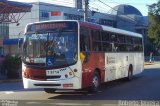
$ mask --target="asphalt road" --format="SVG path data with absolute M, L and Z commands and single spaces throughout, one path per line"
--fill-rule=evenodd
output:
M 85 92 L 85 91 L 81 92 L 69 91 L 57 91 L 57 93 L 53 94 L 48 94 L 43 91 L 43 89 L 25 90 L 23 88 L 22 82 L 16 82 L 0 83 L 0 105 L 3 105 L 3 103 L 11 103 L 15 104 L 19 106 L 23 105 L 23 106 L 27 105 L 31 106 L 33 105 L 42 106 L 46 105 L 47 106 L 49 105 L 54 106 L 52 105 L 59 106 L 91 106 L 99 106 L 97 105 L 106 106 L 114 106 L 115 104 L 119 106 L 125 102 L 125 100 L 138 102 L 140 105 L 141 100 L 146 101 L 151 101 L 156 100 L 156 101 L 160 100 L 160 64 L 154 64 L 156 65 L 151 65 L 145 66 L 145 68 L 144 72 L 138 75 L 136 75 L 132 81 L 127 81 L 124 79 L 119 80 L 110 82 L 103 84 L 101 90 L 98 92 L 93 94 Z

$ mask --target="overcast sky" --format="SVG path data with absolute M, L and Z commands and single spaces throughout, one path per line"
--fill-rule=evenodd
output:
M 146 16 L 148 14 L 148 10 L 147 5 L 150 5 L 154 3 L 157 3 L 158 0 L 100 0 L 110 6 L 109 8 L 108 6 L 107 6 L 102 3 L 99 2 L 99 0 L 88 0 L 90 1 L 90 5 L 89 3 L 91 9 L 94 9 L 100 12 L 102 12 L 107 13 L 111 8 L 110 7 L 114 7 L 114 6 L 122 4 L 128 4 L 133 6 L 137 8 L 142 14 L 142 15 Z M 11 1 L 27 2 L 39 2 L 37 1 L 51 3 L 55 4 L 68 6 L 73 7 L 74 7 L 75 1 L 76 0 L 13 0 Z

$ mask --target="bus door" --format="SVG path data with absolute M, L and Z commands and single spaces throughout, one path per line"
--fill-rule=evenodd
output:
M 116 41 L 117 43 L 116 39 L 116 35 L 110 33 L 110 38 L 107 39 L 110 39 L 108 43 L 107 42 L 107 47 L 105 48 L 108 48 L 107 52 L 105 54 L 105 58 L 106 72 L 106 79 L 104 80 L 109 81 L 117 79 L 116 78 L 117 63 L 117 45 Z
M 117 62 L 116 60 L 117 63 L 116 68 L 117 66 L 116 79 L 117 79 L 121 78 L 126 77 L 127 73 L 128 60 L 129 54 L 128 52 L 126 54 L 127 49 L 126 51 L 127 47 L 130 47 L 128 48 L 129 50 L 128 51 L 130 51 L 131 45 L 126 45 L 125 36 L 126 35 L 123 35 L 117 34 L 117 46 L 116 44 L 117 50 Z M 129 40 L 130 43 L 133 41 Z
M 117 61 L 116 61 L 117 63 L 116 67 L 117 65 L 116 79 L 122 78 L 126 77 L 126 76 L 128 73 L 127 69 L 128 71 L 128 56 L 129 58 L 128 53 L 118 53 L 117 56 Z
M 105 56 L 105 66 L 106 64 L 105 69 L 105 75 L 106 73 L 105 77 L 106 75 L 105 81 L 108 81 L 115 80 L 116 76 L 116 53 L 106 53 Z
M 116 55 L 115 48 L 116 50 L 114 43 L 114 42 L 111 38 L 112 33 L 106 32 L 102 32 L 102 42 L 103 40 L 102 44 L 102 48 L 105 54 L 105 81 L 110 81 L 115 79 L 116 77 Z

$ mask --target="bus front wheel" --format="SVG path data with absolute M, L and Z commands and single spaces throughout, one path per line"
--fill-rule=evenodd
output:
M 55 93 L 56 90 L 51 88 L 44 88 L 44 91 L 47 93 Z
M 92 84 L 90 90 L 92 92 L 97 92 L 100 88 L 100 84 L 101 80 L 100 82 L 100 76 L 98 72 L 95 72 L 92 79 Z

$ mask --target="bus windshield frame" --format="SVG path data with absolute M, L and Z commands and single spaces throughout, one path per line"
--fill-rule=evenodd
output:
M 22 59 L 23 63 L 29 66 L 43 67 L 46 68 L 60 68 L 72 65 L 76 63 L 78 59 L 78 24 L 75 22 L 63 22 L 65 27 L 63 28 L 60 28 L 60 24 L 63 27 L 61 23 L 39 23 L 44 26 L 38 28 L 40 28 L 41 29 L 36 28 L 36 25 L 34 24 L 28 26 L 27 28 L 28 28 L 24 38 L 23 45 L 23 52 Z M 48 27 L 52 27 L 53 28 L 48 28 L 44 25 L 51 25 Z M 55 28 L 54 25 L 55 25 L 56 25 Z M 44 28 L 42 27 L 45 26 Z M 56 26 L 58 27 L 57 29 Z

